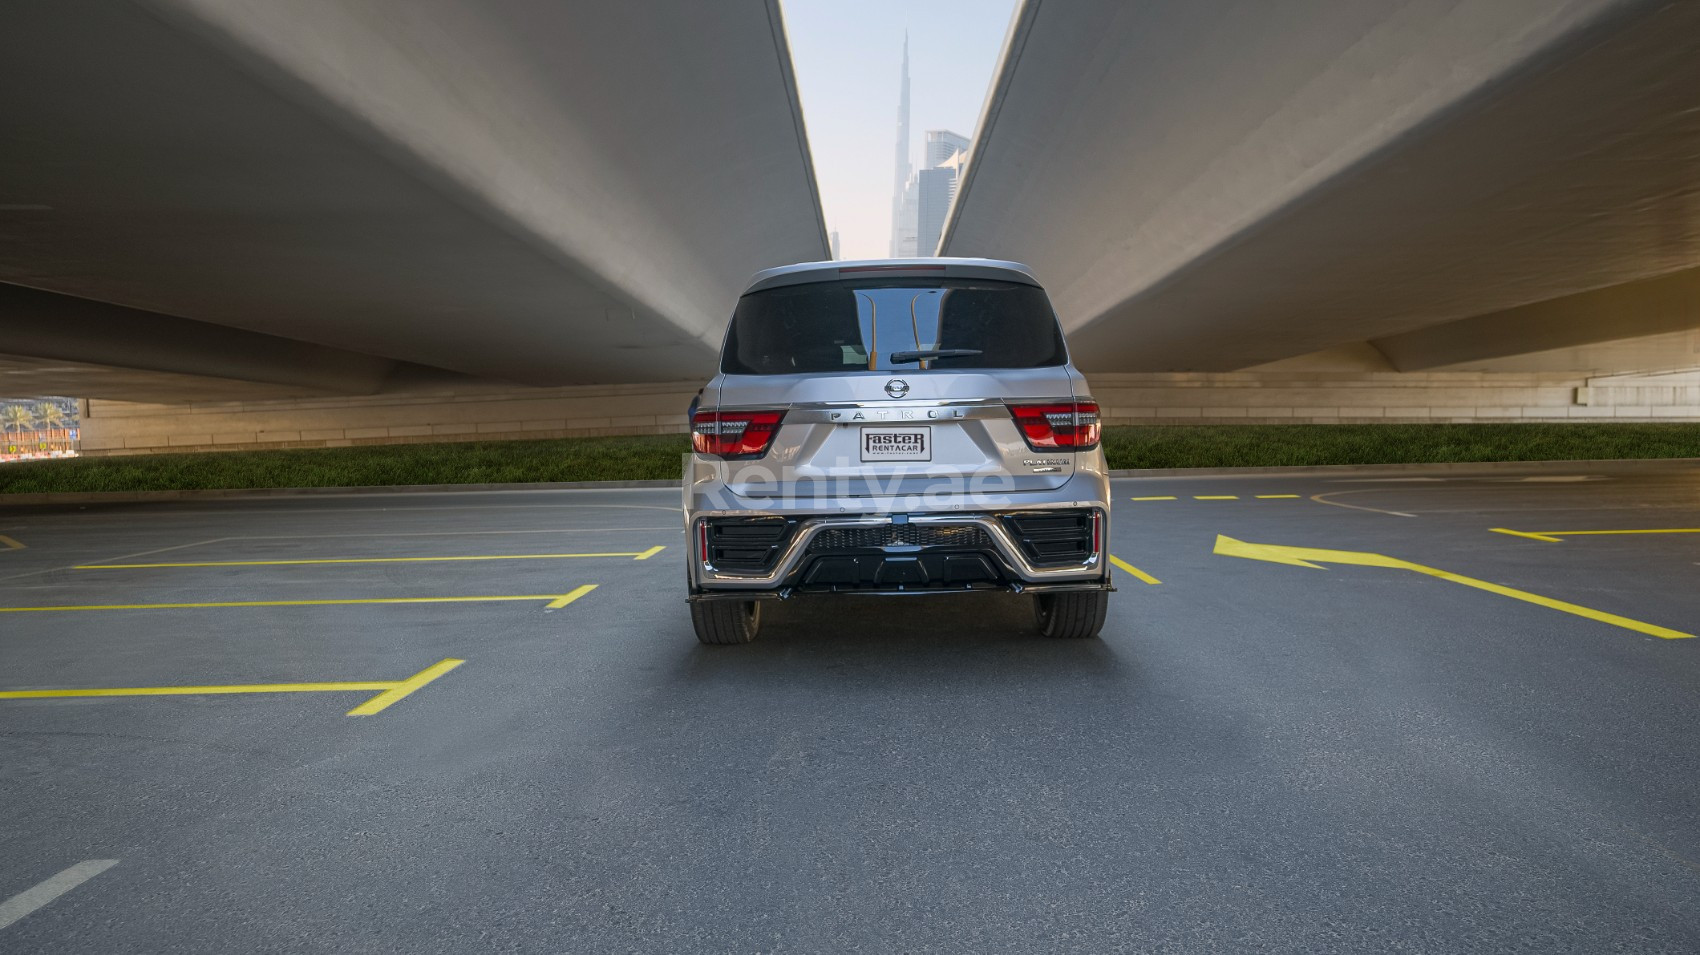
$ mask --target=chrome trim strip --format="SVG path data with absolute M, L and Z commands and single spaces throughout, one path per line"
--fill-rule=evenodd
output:
M 862 402 L 818 403 L 792 406 L 787 412 L 785 423 L 869 424 L 873 423 L 914 422 L 918 424 L 933 422 L 971 420 L 1014 420 L 1005 402 L 916 402 L 888 401 L 877 403 Z
M 913 399 L 906 402 L 899 399 L 880 401 L 847 400 L 843 401 L 820 401 L 795 403 L 791 406 L 799 409 L 828 408 L 886 407 L 972 407 L 1005 408 L 1010 401 L 1020 401 L 1026 399 L 1006 399 L 1002 398 L 990 399 L 957 399 L 942 398 L 938 399 Z
M 1007 589 L 985 586 L 906 589 L 874 589 L 852 588 L 832 589 L 831 594 L 847 596 L 910 597 L 927 597 L 943 595 L 1009 592 L 1028 594 L 1098 591 L 1113 592 L 1117 590 L 1107 578 L 1087 578 L 1082 580 L 1040 584 L 1018 583 Z M 782 600 L 802 595 L 787 587 L 774 590 L 745 591 L 726 589 L 699 591 L 687 594 L 686 602 L 765 599 Z
M 729 589 L 756 589 L 777 587 L 795 572 L 807 553 L 808 546 L 818 534 L 828 529 L 891 526 L 894 522 L 888 517 L 825 517 L 804 520 L 776 562 L 773 571 L 763 574 L 735 574 L 717 570 L 696 556 L 699 586 L 717 585 Z M 1095 554 L 1081 564 L 1058 567 L 1037 567 L 1027 561 L 1020 548 L 997 517 L 991 515 L 931 514 L 910 516 L 909 523 L 945 525 L 977 524 L 988 533 L 1005 569 L 1024 581 L 1037 583 L 1051 580 L 1083 578 L 1102 573 L 1103 554 Z

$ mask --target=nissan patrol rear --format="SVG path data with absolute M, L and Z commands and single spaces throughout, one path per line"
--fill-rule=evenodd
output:
M 692 418 L 692 451 L 684 482 L 688 599 L 697 636 L 708 644 L 746 643 L 759 633 L 764 601 L 820 594 L 911 595 L 1001 591 L 1031 595 L 1038 629 L 1054 637 L 1095 637 L 1104 622 L 1110 585 L 1107 562 L 1109 490 L 1097 405 L 1070 360 L 1057 318 L 1042 287 L 1023 265 L 975 258 L 810 263 L 760 272 L 738 302 L 726 334 L 719 374 L 707 384 Z

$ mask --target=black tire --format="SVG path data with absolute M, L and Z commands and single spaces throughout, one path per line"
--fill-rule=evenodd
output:
M 1108 591 L 1084 591 L 1035 595 L 1036 621 L 1039 629 L 1045 636 L 1062 639 L 1081 639 L 1097 637 L 1106 619 L 1109 595 Z
M 698 640 L 705 645 L 725 645 L 749 643 L 755 639 L 760 629 L 761 601 L 703 600 L 690 603 L 691 618 Z

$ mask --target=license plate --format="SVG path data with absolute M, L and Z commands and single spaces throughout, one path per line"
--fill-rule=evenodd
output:
M 861 458 L 862 462 L 881 461 L 916 461 L 925 462 L 931 460 L 931 429 L 923 427 L 906 429 L 884 428 L 861 428 Z

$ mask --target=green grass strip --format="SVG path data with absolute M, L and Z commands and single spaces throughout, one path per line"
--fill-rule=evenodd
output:
M 1107 428 L 1104 445 L 1112 468 L 1193 468 L 1634 459 L 1700 457 L 1700 424 L 1672 423 L 1585 423 L 1350 424 L 1140 426 Z
M 682 434 L 522 441 L 413 444 L 76 458 L 0 465 L 0 494 L 19 493 L 338 487 L 666 479 L 679 479 L 689 440 Z
M 681 435 L 419 444 L 85 458 L 0 465 L 0 494 L 308 487 L 337 487 L 667 479 L 678 479 L 688 440 Z M 1112 468 L 1187 468 L 1700 457 L 1700 423 L 1509 423 L 1505 424 L 1200 425 L 1111 427 L 1106 430 L 1105 447 Z

